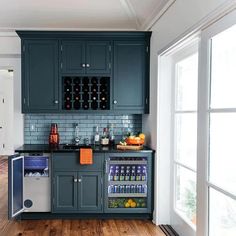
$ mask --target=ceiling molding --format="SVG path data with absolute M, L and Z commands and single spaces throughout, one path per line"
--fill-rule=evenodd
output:
M 58 28 L 60 27 L 56 28 L 38 27 L 28 27 L 12 28 L 8 28 L 0 27 L 0 37 L 3 36 L 14 36 L 16 35 L 18 37 L 16 33 L 14 32 L 17 30 L 34 31 L 32 30 L 45 31 L 137 31 L 137 29 L 135 28 Z
M 139 29 L 141 26 L 141 24 L 137 16 L 136 11 L 135 11 L 133 6 L 129 0 L 120 0 L 120 2 L 123 8 L 126 12 L 131 21 L 135 23 L 136 29 Z
M 142 30 L 150 30 L 153 25 L 161 18 L 170 7 L 174 4 L 176 0 L 170 0 L 163 6 L 158 6 L 155 8 L 153 10 L 149 17 L 147 18 L 145 22 L 143 22 L 143 23 L 139 29 Z

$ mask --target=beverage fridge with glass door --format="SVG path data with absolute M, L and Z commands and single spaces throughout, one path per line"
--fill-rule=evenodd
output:
M 114 213 L 152 213 L 153 207 L 153 190 L 152 181 L 153 177 L 152 170 L 152 161 L 153 163 L 152 153 L 138 152 L 130 153 L 114 153 L 106 154 L 105 167 L 106 167 L 105 174 L 105 196 L 104 200 L 105 212 Z

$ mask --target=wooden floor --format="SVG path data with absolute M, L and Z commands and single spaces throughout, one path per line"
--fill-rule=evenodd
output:
M 119 236 L 123 235 L 132 236 L 165 236 L 165 234 L 161 231 L 159 227 L 155 226 L 151 221 L 145 220 L 77 220 L 33 220 L 11 221 L 7 220 L 7 200 L 8 196 L 7 189 L 7 160 L 0 157 L 0 236 L 68 236 Z

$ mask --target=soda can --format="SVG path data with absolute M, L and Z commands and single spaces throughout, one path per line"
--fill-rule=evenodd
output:
M 142 185 L 137 185 L 137 193 L 142 193 Z
M 131 193 L 135 193 L 135 185 L 131 185 L 130 187 L 130 191 Z
M 116 185 L 114 185 L 114 193 L 119 193 L 119 187 Z
M 120 191 L 118 192 L 123 193 L 124 193 L 124 185 L 120 185 Z
M 126 193 L 130 193 L 130 185 L 126 185 L 126 189 L 125 187 L 126 190 Z

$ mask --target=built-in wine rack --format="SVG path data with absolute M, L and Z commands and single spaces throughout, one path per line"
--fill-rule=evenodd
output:
M 62 78 L 63 88 L 63 109 L 68 110 L 110 110 L 110 77 L 73 77 L 67 76 Z

